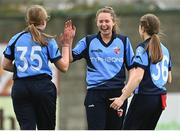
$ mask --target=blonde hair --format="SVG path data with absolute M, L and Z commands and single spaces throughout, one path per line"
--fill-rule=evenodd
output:
M 159 62 L 163 59 L 162 49 L 161 48 L 160 39 L 158 35 L 158 34 L 160 31 L 160 21 L 157 16 L 156 16 L 153 14 L 147 14 L 143 16 L 140 19 L 140 25 L 142 28 L 143 26 L 145 31 L 149 36 L 150 34 L 151 38 L 146 48 L 146 50 L 150 51 L 149 52 L 149 55 L 151 59 L 151 62 L 155 64 Z
M 115 24 L 113 28 L 113 31 L 116 33 L 120 30 L 118 25 L 119 25 L 120 22 L 119 21 L 117 17 L 115 12 L 112 7 L 106 6 L 102 8 L 97 11 L 96 16 L 96 21 L 97 23 L 97 18 L 100 13 L 107 13 L 111 14 L 112 18 L 112 20 Z
M 30 32 L 32 36 L 33 41 L 37 42 L 38 43 L 43 46 L 47 45 L 48 44 L 47 39 L 49 38 L 53 38 L 56 36 L 52 36 L 44 33 L 40 31 L 35 27 L 41 25 L 42 25 L 43 22 L 48 20 L 49 18 L 49 17 L 46 10 L 41 6 L 39 5 L 33 5 L 27 9 L 26 16 L 26 21 L 28 25 L 28 26 L 25 30 Z

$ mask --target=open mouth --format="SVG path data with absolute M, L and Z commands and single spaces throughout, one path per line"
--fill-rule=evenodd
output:
M 104 29 L 101 28 L 101 31 L 105 32 L 109 31 L 108 28 Z

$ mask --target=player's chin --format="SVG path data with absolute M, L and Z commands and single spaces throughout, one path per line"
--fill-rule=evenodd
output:
M 102 31 L 101 32 L 102 35 L 107 35 L 111 34 L 111 31 L 107 30 L 104 30 Z

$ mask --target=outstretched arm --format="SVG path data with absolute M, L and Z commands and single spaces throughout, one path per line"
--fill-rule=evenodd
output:
M 72 45 L 73 41 L 70 45 L 69 52 L 69 62 L 72 62 L 73 61 L 72 50 Z M 75 37 L 76 28 L 72 23 L 72 27 L 74 31 L 74 35 Z
M 73 61 L 72 50 L 72 45 L 71 43 L 69 50 L 69 62 L 71 63 Z
M 133 92 L 137 86 L 138 86 L 142 79 L 144 74 L 144 69 L 143 69 L 139 67 L 138 67 L 132 71 L 130 76 L 129 77 L 128 83 L 126 84 L 124 88 L 126 89 L 123 91 L 121 96 L 116 98 L 112 98 L 111 100 L 114 100 L 112 104 L 109 106 L 112 108 L 116 110 L 117 110 L 122 106 L 124 102 Z
M 55 66 L 60 70 L 63 72 L 66 72 L 68 70 L 69 64 L 70 47 L 72 44 L 75 34 L 76 29 L 74 27 L 71 20 L 70 20 L 66 22 L 65 21 L 65 25 L 63 35 L 62 33 L 59 37 L 59 43 L 61 47 L 62 45 L 62 58 L 56 62 L 55 61 Z

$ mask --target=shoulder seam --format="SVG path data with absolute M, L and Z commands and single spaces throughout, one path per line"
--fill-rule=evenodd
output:
M 22 32 L 15 40 L 12 44 L 10 48 L 13 55 L 14 57 L 14 52 L 15 44 L 16 44 L 18 40 L 23 34 L 27 33 L 29 32 L 24 31 L 26 32 Z

